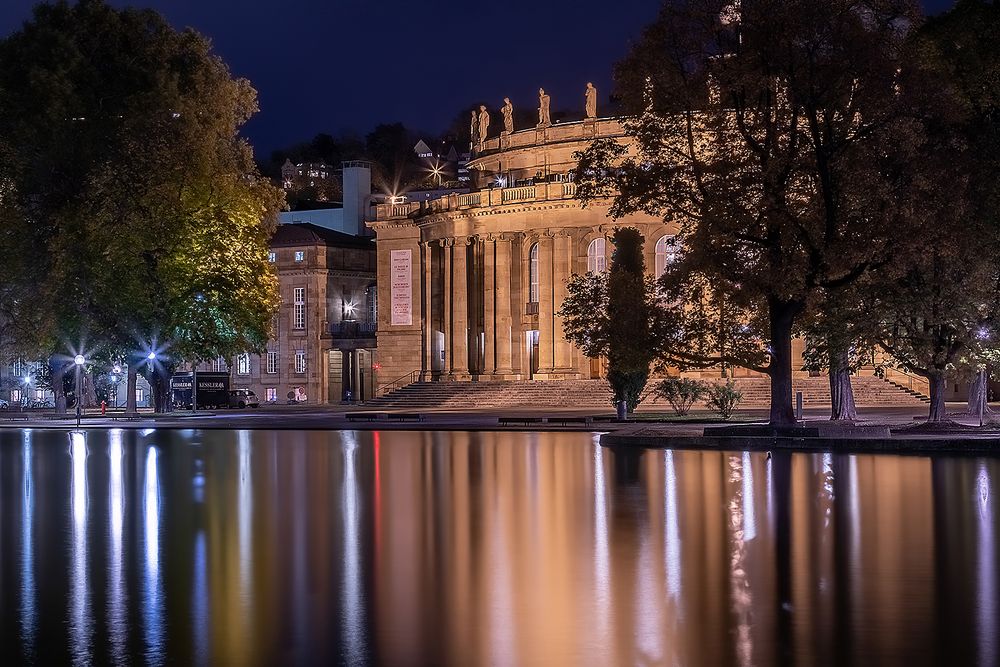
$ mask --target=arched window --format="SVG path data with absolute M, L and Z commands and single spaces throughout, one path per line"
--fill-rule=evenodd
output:
M 592 241 L 588 247 L 587 258 L 587 268 L 588 272 L 599 273 L 603 272 L 607 269 L 606 260 L 606 243 L 603 237 Z
M 664 235 L 656 242 L 655 249 L 655 277 L 658 278 L 664 273 L 667 267 L 675 261 L 677 254 L 676 238 L 672 235 Z
M 529 253 L 529 303 L 539 303 L 539 251 L 538 244 L 534 243 L 530 248 Z

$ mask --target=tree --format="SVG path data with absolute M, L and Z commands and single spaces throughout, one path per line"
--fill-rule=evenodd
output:
M 14 159 L 1 161 L 0 182 L 8 185 L 0 206 L 13 222 L 0 249 L 0 266 L 12 262 L 16 268 L 6 278 L 33 299 L 15 298 L 15 317 L 32 325 L 19 333 L 21 344 L 45 356 L 86 343 L 88 352 L 124 360 L 154 339 L 186 341 L 177 348 L 195 359 L 222 350 L 260 348 L 276 301 L 276 280 L 265 253 L 283 194 L 259 175 L 248 144 L 238 136 L 239 129 L 257 109 L 254 91 L 246 80 L 233 79 L 206 39 L 192 30 L 175 31 L 155 12 L 135 9 L 115 10 L 100 0 L 83 0 L 76 4 L 40 4 L 22 30 L 0 42 L 0 149 Z M 212 301 L 221 335 L 189 344 L 190 312 L 198 294 Z
M 655 283 L 646 273 L 642 250 L 643 238 L 637 228 L 616 228 L 612 240 L 615 247 L 609 271 L 605 273 L 590 273 L 572 276 L 567 285 L 567 296 L 557 314 L 562 317 L 565 337 L 592 358 L 606 356 L 608 361 L 607 379 L 612 389 L 614 404 L 624 401 L 630 414 L 637 407 L 649 376 L 650 366 L 656 355 L 655 331 L 660 328 Z
M 791 338 L 797 322 L 827 291 L 840 289 L 892 261 L 898 246 L 929 211 L 897 202 L 914 202 L 925 139 L 923 72 L 906 57 L 905 39 L 921 18 L 912 0 L 758 0 L 741 4 L 717 0 L 665 1 L 658 17 L 615 72 L 621 98 L 636 115 L 624 125 L 635 145 L 628 147 L 611 140 L 597 140 L 580 160 L 580 195 L 586 200 L 613 195 L 612 214 L 617 217 L 639 211 L 682 223 L 680 238 L 688 256 L 686 267 L 739 303 L 758 303 L 766 314 L 772 423 L 792 423 Z

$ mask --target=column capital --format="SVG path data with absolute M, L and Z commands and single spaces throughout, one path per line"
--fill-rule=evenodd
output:
M 454 238 L 443 238 L 436 240 L 442 248 L 451 247 L 454 243 Z
M 498 240 L 510 242 L 518 242 L 523 240 L 526 236 L 523 232 L 501 232 L 496 235 Z

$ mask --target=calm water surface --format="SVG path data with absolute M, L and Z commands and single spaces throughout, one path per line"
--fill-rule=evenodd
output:
M 533 665 L 997 664 L 1000 660 L 1000 601 L 998 559 L 1000 461 L 995 459 L 809 455 L 673 451 L 619 452 L 600 448 L 590 434 L 210 431 L 0 431 L 0 663 L 246 665 L 264 664 Z

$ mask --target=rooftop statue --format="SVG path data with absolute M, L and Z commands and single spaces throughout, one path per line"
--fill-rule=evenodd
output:
M 508 134 L 514 132 L 513 123 L 513 108 L 509 98 L 505 96 L 503 107 L 500 109 L 503 117 L 504 132 Z
M 484 142 L 487 136 L 490 122 L 490 117 L 485 105 L 480 105 L 479 117 L 478 118 L 479 139 L 480 143 Z
M 586 119 L 596 119 L 597 115 L 597 90 L 590 81 L 589 83 L 588 81 L 585 93 L 585 103 Z
M 545 93 L 544 89 L 540 88 L 539 91 L 539 126 L 547 126 L 551 125 L 550 112 L 550 96 Z
M 477 114 L 475 110 L 471 110 L 470 131 L 470 146 L 474 147 L 477 143 Z

